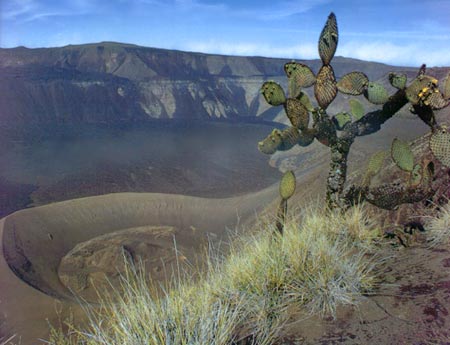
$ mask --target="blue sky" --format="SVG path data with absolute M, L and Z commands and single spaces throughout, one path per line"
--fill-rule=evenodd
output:
M 316 44 L 322 27 L 329 13 L 333 10 L 337 17 L 340 35 L 337 55 L 398 65 L 417 66 L 424 62 L 429 66 L 450 66 L 450 0 L 393 0 L 389 1 L 359 0 L 283 0 L 279 1 L 256 0 L 72 0 L 0 0 L 0 47 L 12 47 L 22 45 L 29 47 L 48 47 L 104 41 L 116 41 L 154 47 L 234 55 L 254 55 L 300 59 L 318 58 Z

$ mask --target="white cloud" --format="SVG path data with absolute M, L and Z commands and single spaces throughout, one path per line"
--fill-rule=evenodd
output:
M 424 62 L 429 66 L 450 66 L 450 46 L 443 46 L 438 50 L 427 47 L 426 43 L 421 42 L 405 45 L 395 44 L 391 42 L 383 41 L 365 42 L 367 41 L 353 41 L 341 44 L 338 48 L 337 55 L 356 58 L 361 60 L 376 61 L 394 65 L 419 66 Z
M 57 5 L 50 6 L 35 0 L 11 0 L 6 7 L 2 17 L 8 20 L 17 20 L 21 22 L 28 22 L 37 20 L 48 17 L 57 16 L 69 16 L 85 14 L 96 10 L 96 1 L 82 0 L 74 0 L 67 2 L 62 1 Z
M 11 0 L 5 5 L 5 9 L 3 13 L 3 17 L 6 19 L 13 19 L 19 16 L 25 15 L 31 12 L 37 8 L 38 7 L 37 3 L 33 0 Z
M 339 56 L 349 57 L 369 61 L 373 61 L 400 66 L 419 66 L 424 63 L 431 67 L 434 66 L 450 66 L 450 47 L 443 46 L 442 49 L 436 50 L 424 48 L 422 44 L 398 45 L 390 42 L 378 41 L 368 43 L 354 40 L 350 42 L 340 44 L 336 53 Z M 319 59 L 316 42 L 293 45 L 285 45 L 261 44 L 249 42 L 228 42 L 213 40 L 208 41 L 195 41 L 184 43 L 180 49 L 197 52 L 227 55 L 254 56 L 276 57 L 292 59 Z
M 245 16 L 250 17 L 254 19 L 267 20 L 277 20 L 291 16 L 297 14 L 305 13 L 309 11 L 315 7 L 331 2 L 333 0 L 306 0 L 302 1 L 294 0 L 283 1 L 273 2 L 273 6 L 267 7 L 257 7 L 249 9 L 232 11 L 233 13 L 241 16 Z

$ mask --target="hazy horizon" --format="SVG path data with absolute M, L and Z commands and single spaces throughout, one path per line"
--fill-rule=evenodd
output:
M 338 1 L 326 0 L 286 1 L 251 0 L 231 1 L 201 0 L 74 0 L 70 1 L 40 0 L 11 0 L 0 4 L 0 47 L 5 48 L 24 46 L 31 48 L 46 47 L 57 47 L 73 44 L 83 44 L 109 41 L 134 44 L 142 46 L 213 54 L 274 57 L 294 59 L 318 59 L 317 40 L 328 14 L 333 11 L 337 15 L 340 37 L 336 55 L 341 56 L 402 66 L 420 66 L 423 62 L 430 66 L 450 66 L 450 1 L 438 0 L 421 1 L 411 0 L 396 0 L 386 4 L 372 0 L 362 2 L 354 0 Z

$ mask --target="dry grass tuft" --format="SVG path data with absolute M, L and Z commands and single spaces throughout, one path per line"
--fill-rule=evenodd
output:
M 430 246 L 435 247 L 439 245 L 445 245 L 450 243 L 450 200 L 448 203 L 441 207 L 440 211 L 438 215 L 434 217 L 430 217 L 427 223 L 428 237 Z
M 379 262 L 375 255 L 374 244 L 379 236 L 379 231 L 366 215 L 363 208 L 359 206 L 351 209 L 345 215 L 337 212 L 318 211 L 318 207 L 302 211 L 296 210 L 290 213 L 299 215 L 287 219 L 283 238 L 276 233 L 273 219 L 261 220 L 253 234 L 234 238 L 226 254 L 210 256 L 201 278 L 195 281 L 186 274 L 180 279 L 173 279 L 171 288 L 158 295 L 157 290 L 148 280 L 142 270 L 130 267 L 122 280 L 122 287 L 111 295 L 101 296 L 101 307 L 95 310 L 88 309 L 89 327 L 82 331 L 69 326 L 71 337 L 62 338 L 61 332 L 53 331 L 49 344 L 122 344 L 126 345 L 147 344 L 230 344 L 251 334 L 254 342 L 261 345 L 274 343 L 280 334 L 283 324 L 299 311 L 334 316 L 338 304 L 356 304 L 362 293 L 371 291 L 375 285 L 374 267 Z

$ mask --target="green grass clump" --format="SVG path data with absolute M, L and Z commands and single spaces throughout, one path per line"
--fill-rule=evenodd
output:
M 299 216 L 287 219 L 283 236 L 274 235 L 273 219 L 262 220 L 249 234 L 234 238 L 225 254 L 215 254 L 209 257 L 206 267 L 195 281 L 187 274 L 183 278 L 173 280 L 172 287 L 158 293 L 143 271 L 130 267 L 123 279 L 122 287 L 112 294 L 102 296 L 100 309 L 88 309 L 89 326 L 81 331 L 69 326 L 71 337 L 60 338 L 61 333 L 53 332 L 49 344 L 122 344 L 126 345 L 149 344 L 230 344 L 251 335 L 256 344 L 274 344 L 282 332 L 284 323 L 292 321 L 298 313 L 335 315 L 337 306 L 341 304 L 356 304 L 362 293 L 372 290 L 375 285 L 374 268 L 377 262 L 374 247 L 379 231 L 361 207 L 355 207 L 344 213 L 316 210 L 305 210 L 291 213 Z

